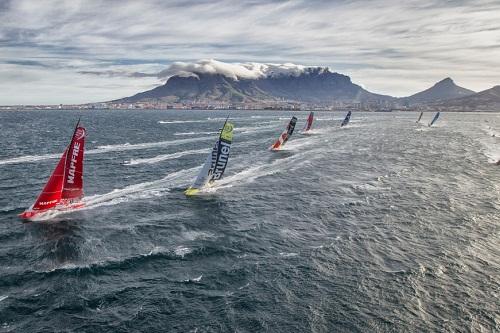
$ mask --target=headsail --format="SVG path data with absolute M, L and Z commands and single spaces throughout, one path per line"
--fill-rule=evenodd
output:
M 349 111 L 344 119 L 341 124 L 341 127 L 345 126 L 349 123 L 351 115 L 351 111 Z
M 314 117 L 314 112 L 310 112 L 303 130 L 304 133 L 309 131 L 311 129 Z
M 419 123 L 423 115 L 423 112 L 421 112 L 419 116 L 417 121 L 415 122 L 418 123 Z
M 233 124 L 226 121 L 212 150 L 207 157 L 203 166 L 192 186 L 185 191 L 185 194 L 189 196 L 197 193 L 206 186 L 214 182 L 219 179 L 221 179 L 227 165 L 231 145 L 233 136 Z
M 436 122 L 440 115 L 440 112 L 437 112 L 432 120 L 429 124 L 428 126 L 430 127 Z
M 41 211 L 49 209 L 55 207 L 60 201 L 62 196 L 62 192 L 64 180 L 64 170 L 67 152 L 67 149 L 66 149 L 55 168 L 45 186 L 39 195 L 35 202 L 30 209 L 34 211 Z
M 288 124 L 286 129 L 281 134 L 277 141 L 271 146 L 271 150 L 279 150 L 288 140 L 293 133 L 297 120 L 298 119 L 294 116 L 293 116 Z
M 71 200 L 79 199 L 83 197 L 83 156 L 85 132 L 85 128 L 79 126 L 79 121 L 75 128 L 72 139 L 69 145 L 65 150 L 50 177 L 34 204 L 27 210 L 18 216 L 22 218 L 30 218 L 41 212 L 54 208 L 60 204 L 66 199 Z

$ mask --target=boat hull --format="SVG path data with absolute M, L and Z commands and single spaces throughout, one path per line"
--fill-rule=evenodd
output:
M 18 215 L 21 219 L 26 220 L 31 220 L 44 214 L 51 212 L 64 212 L 82 208 L 85 206 L 84 202 L 78 202 L 64 204 L 61 204 L 53 208 L 44 210 L 31 210 L 29 209 Z
M 194 196 L 198 194 L 199 193 L 199 189 L 193 188 L 191 187 L 186 190 L 185 190 L 184 194 L 187 196 Z

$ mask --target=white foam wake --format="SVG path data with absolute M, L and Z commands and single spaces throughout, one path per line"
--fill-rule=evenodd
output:
M 184 185 L 193 178 L 196 172 L 201 166 L 199 166 L 174 172 L 169 174 L 162 179 L 131 185 L 121 189 L 116 189 L 107 193 L 90 196 L 84 199 L 85 205 L 84 209 L 92 209 L 97 207 L 113 205 L 135 199 L 144 199 L 161 196 L 170 191 L 170 188 Z
M 175 121 L 158 121 L 159 124 L 178 124 L 193 123 L 197 123 L 206 122 L 203 120 L 186 120 L 184 121 L 179 120 Z
M 108 152 L 135 150 L 146 149 L 158 147 L 163 147 L 195 142 L 207 140 L 213 138 L 212 136 L 207 136 L 205 137 L 189 138 L 155 142 L 132 144 L 127 143 L 123 144 L 109 145 L 99 146 L 95 149 L 87 151 L 86 154 L 96 154 Z
M 130 166 L 144 164 L 152 164 L 167 160 L 176 159 L 184 156 L 198 154 L 208 153 L 210 149 L 199 149 L 197 150 L 191 150 L 167 154 L 158 155 L 154 157 L 148 158 L 131 159 L 130 161 L 125 161 L 124 164 Z
M 204 137 L 199 137 L 156 142 L 152 142 L 133 144 L 128 143 L 120 144 L 98 146 L 97 148 L 88 150 L 84 153 L 87 155 L 99 154 L 111 152 L 134 150 L 148 149 L 152 148 L 174 146 L 189 143 L 213 139 L 213 136 L 202 136 Z M 0 160 L 0 165 L 14 164 L 31 162 L 35 162 L 43 160 L 59 158 L 62 153 L 60 154 L 29 155 Z
M 3 160 L 0 160 L 0 165 L 15 164 L 22 163 L 35 162 L 43 160 L 52 159 L 58 158 L 61 157 L 62 153 L 60 154 L 55 154 L 33 155 L 29 155 L 11 158 Z
M 201 135 L 210 135 L 217 134 L 220 132 L 216 131 L 209 131 L 205 132 L 180 132 L 174 133 L 174 136 L 184 136 Z

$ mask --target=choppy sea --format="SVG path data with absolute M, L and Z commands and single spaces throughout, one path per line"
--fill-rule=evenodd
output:
M 500 167 L 494 164 L 500 157 L 500 113 L 443 113 L 433 128 L 426 127 L 433 114 L 425 113 L 421 124 L 415 124 L 418 113 L 353 113 L 349 126 L 340 128 L 344 112 L 316 112 L 311 136 L 299 134 L 309 112 L 229 111 L 235 129 L 231 155 L 224 178 L 206 194 L 188 199 L 182 191 L 191 184 L 214 143 L 228 111 L 93 110 L 84 112 L 60 110 L 0 112 L 0 332 L 492 332 L 500 330 Z M 85 209 L 52 216 L 49 220 L 24 223 L 16 217 L 35 200 L 68 142 L 79 115 L 88 131 L 85 160 Z M 282 152 L 269 152 L 269 148 L 294 114 L 299 118 L 296 131 Z

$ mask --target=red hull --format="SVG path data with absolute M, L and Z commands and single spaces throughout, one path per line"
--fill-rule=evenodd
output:
M 17 215 L 22 219 L 29 220 L 48 212 L 63 212 L 82 208 L 86 205 L 82 202 L 74 202 L 76 203 L 66 204 L 62 204 L 50 209 L 42 210 L 27 210 L 22 213 Z

